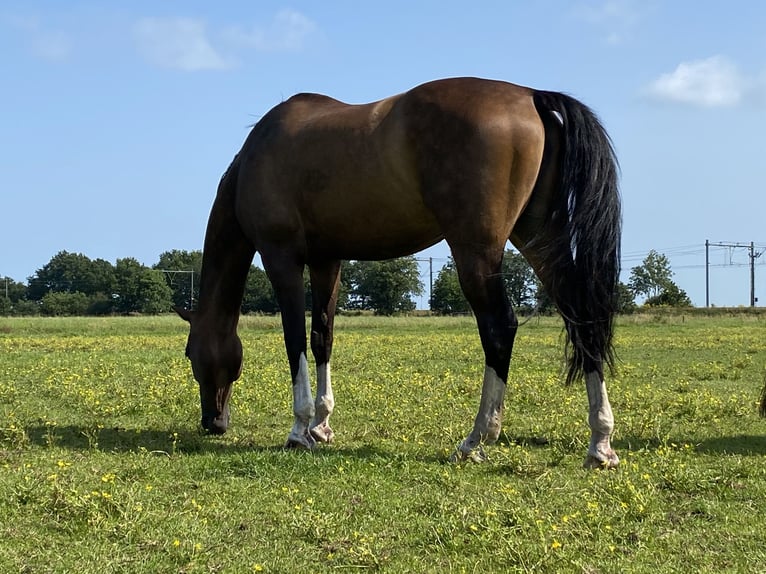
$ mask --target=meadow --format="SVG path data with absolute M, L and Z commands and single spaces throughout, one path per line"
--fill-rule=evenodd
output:
M 562 326 L 556 318 L 533 318 L 519 329 L 507 392 L 504 431 L 485 464 L 447 462 L 455 447 L 470 429 L 477 410 L 483 365 L 478 336 L 472 318 L 402 318 L 338 317 L 333 362 L 336 442 L 309 452 L 281 448 L 292 423 L 289 375 L 278 317 L 244 317 L 239 329 L 246 350 L 243 378 L 235 384 L 230 432 L 219 438 L 200 433 L 198 389 L 183 353 L 188 326 L 176 317 L 0 319 L 0 572 L 43 573 L 205 573 L 366 571 L 465 573 L 482 572 L 766 572 L 766 420 L 758 418 L 757 405 L 766 372 L 766 315 L 708 317 L 674 316 L 621 317 L 617 329 L 618 374 L 607 382 L 617 423 L 613 443 L 623 461 L 616 471 L 586 471 L 581 468 L 589 436 L 583 385 L 562 385 Z

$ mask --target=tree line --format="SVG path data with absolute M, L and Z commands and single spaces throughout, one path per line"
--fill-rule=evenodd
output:
M 156 314 L 169 311 L 173 306 L 192 308 L 198 299 L 202 261 L 202 251 L 171 250 L 161 254 L 157 263 L 149 267 L 130 257 L 119 259 L 114 264 L 102 259 L 93 260 L 82 254 L 60 251 L 23 284 L 6 277 L 0 279 L 0 315 L 43 315 L 50 316 L 73 315 Z M 383 261 L 344 261 L 342 267 L 338 308 L 340 312 L 369 311 L 383 315 L 411 312 L 417 307 L 413 298 L 424 293 L 417 260 L 411 256 Z M 691 302 L 685 292 L 674 284 L 668 258 L 652 250 L 642 265 L 632 268 L 629 283 L 619 285 L 618 306 L 621 313 L 630 313 L 636 309 L 635 297 L 645 297 L 644 305 L 690 306 Z M 555 307 L 524 257 L 512 250 L 507 250 L 501 271 L 509 300 L 520 314 L 555 312 Z M 450 257 L 431 285 L 429 305 L 432 312 L 444 315 L 470 313 L 470 308 L 460 288 L 454 261 Z M 241 312 L 272 314 L 280 311 L 277 299 L 264 270 L 252 264 L 248 277 Z M 311 304 L 311 288 L 309 275 L 304 273 L 307 310 Z

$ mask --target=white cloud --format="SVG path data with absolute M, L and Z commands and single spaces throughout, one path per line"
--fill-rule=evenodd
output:
M 158 66 L 189 71 L 233 68 L 236 63 L 233 56 L 244 50 L 254 50 L 260 52 L 294 52 L 302 49 L 308 36 L 317 29 L 315 23 L 299 12 L 292 10 L 281 10 L 267 26 L 257 25 L 247 28 L 237 26 L 209 34 L 204 21 L 187 18 L 144 18 L 134 26 L 134 35 L 140 50 L 149 61 Z M 216 38 L 218 45 L 214 45 L 211 37 Z
M 227 32 L 227 37 L 233 44 L 254 49 L 261 52 L 298 51 L 302 48 L 306 39 L 316 28 L 315 23 L 299 12 L 287 9 L 279 12 L 267 27 L 256 25 L 249 29 L 243 29 L 239 27 L 232 27 Z
M 217 70 L 231 67 L 232 63 L 216 50 L 208 38 L 206 27 L 203 21 L 186 18 L 144 18 L 135 25 L 134 34 L 140 50 L 149 61 L 161 67 L 179 69 L 184 71 Z
M 599 30 L 607 44 L 614 45 L 623 43 L 633 35 L 633 31 L 641 20 L 641 10 L 647 9 L 643 3 L 638 4 L 633 0 L 607 0 L 597 5 L 592 4 L 582 5 L 576 8 L 578 15 Z
M 12 17 L 8 19 L 12 27 L 24 34 L 31 52 L 41 59 L 54 62 L 61 62 L 66 60 L 70 57 L 72 50 L 72 42 L 70 37 L 62 31 L 48 29 L 37 18 L 29 17 Z
M 706 59 L 680 63 L 673 72 L 662 74 L 648 86 L 647 93 L 652 99 L 702 107 L 730 107 L 741 103 L 747 87 L 747 82 L 738 70 L 735 64 L 722 56 L 714 56 Z

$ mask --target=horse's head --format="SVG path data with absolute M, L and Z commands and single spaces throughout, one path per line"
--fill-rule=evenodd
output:
M 176 308 L 177 313 L 191 325 L 186 348 L 186 355 L 190 360 L 194 376 L 199 384 L 202 417 L 201 422 L 203 428 L 212 434 L 222 434 L 226 432 L 230 417 L 229 402 L 233 382 L 239 378 L 242 370 L 242 346 L 236 331 L 225 334 L 220 333 L 205 323 L 197 313 Z

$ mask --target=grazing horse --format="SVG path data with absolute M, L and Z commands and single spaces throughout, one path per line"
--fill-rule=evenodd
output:
M 216 435 L 227 431 L 232 383 L 241 375 L 243 350 L 236 331 L 246 278 L 256 250 L 278 298 L 292 381 L 294 422 L 286 445 L 310 448 L 334 438 L 329 419 L 334 407 L 330 365 L 341 260 L 382 260 L 414 253 L 445 239 L 450 248 L 463 291 L 475 315 L 485 359 L 480 405 L 473 427 L 452 458 L 484 460 L 483 444 L 492 444 L 499 436 L 511 354 L 518 323 L 506 296 L 500 271 L 506 242 L 510 240 L 529 262 L 563 317 L 566 335 L 567 382 L 584 377 L 588 398 L 591 435 L 585 466 L 614 467 L 620 461 L 609 443 L 614 421 L 604 381 L 604 366 L 613 367 L 612 339 L 618 277 L 621 218 L 616 159 L 610 139 L 592 110 L 567 95 L 478 78 L 456 78 L 434 81 L 374 103 L 353 106 L 318 94 L 299 94 L 275 106 L 254 127 L 221 180 L 206 229 L 198 309 L 177 311 L 191 324 L 186 351 L 200 389 L 203 428 Z M 307 362 L 303 270 L 309 268 L 312 291 L 310 346 L 316 363 L 317 391 L 313 399 Z

